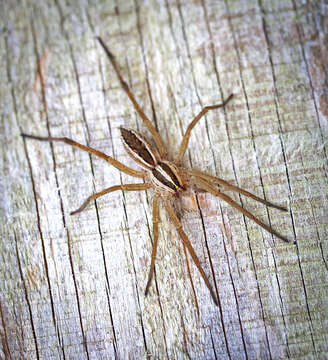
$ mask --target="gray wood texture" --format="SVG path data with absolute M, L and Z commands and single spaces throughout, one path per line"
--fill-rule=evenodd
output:
M 1 1 L 1 27 L 0 212 L 0 359 L 325 359 L 328 355 L 328 266 L 327 143 L 328 121 L 327 62 L 328 6 L 326 1 L 270 0 L 247 0 L 63 1 Z M 230 195 L 278 231 L 297 241 L 296 245 L 284 244 L 244 217 L 236 210 L 209 194 L 193 195 L 180 199 L 183 225 L 220 300 L 220 309 L 215 306 L 205 285 L 191 259 L 185 256 L 181 241 L 161 208 L 160 238 L 154 278 L 148 296 L 144 296 L 152 244 L 151 191 L 136 193 L 114 193 L 99 199 L 79 215 L 69 216 L 89 195 L 112 185 L 139 181 L 117 171 L 102 160 L 60 143 L 49 144 L 21 138 L 20 133 L 69 137 L 108 153 L 128 165 L 134 166 L 120 142 L 119 125 L 125 125 L 150 136 L 120 86 L 112 67 L 95 38 L 100 34 L 116 56 L 123 73 L 140 104 L 158 128 L 173 159 L 185 128 L 203 106 L 218 103 L 232 92 L 236 95 L 226 108 L 210 112 L 193 131 L 184 164 L 220 177 L 269 200 L 289 207 L 289 213 L 282 213 L 235 194 Z

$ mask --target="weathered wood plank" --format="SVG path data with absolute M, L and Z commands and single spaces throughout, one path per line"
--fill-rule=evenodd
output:
M 0 127 L 1 210 L 0 357 L 7 359 L 134 359 L 153 358 L 238 359 L 325 358 L 327 354 L 327 272 L 328 268 L 327 163 L 328 102 L 327 97 L 327 6 L 324 1 L 302 2 L 291 0 L 148 1 L 68 2 L 1 2 L 1 12 L 4 36 L 0 39 L 1 75 L 0 100 L 2 112 Z M 66 136 L 101 150 L 133 167 L 119 139 L 119 125 L 127 125 L 147 135 L 147 130 L 124 94 L 112 68 L 95 39 L 95 35 L 101 35 L 117 58 L 125 77 L 145 112 L 155 123 L 173 159 L 187 125 L 203 106 L 218 103 L 232 92 L 236 95 L 225 109 L 210 112 L 193 131 L 183 164 L 217 175 L 268 200 L 289 206 L 290 212 L 282 213 L 235 194 L 231 196 L 274 228 L 297 242 L 296 246 L 281 243 L 229 206 L 206 193 L 180 199 L 183 225 L 218 295 L 221 307 L 216 308 L 206 287 L 190 258 L 186 258 L 181 242 L 162 209 L 156 268 L 149 295 L 144 297 L 152 244 L 152 192 L 114 193 L 98 200 L 79 215 L 69 216 L 90 194 L 115 184 L 139 182 L 95 158 L 61 143 L 49 144 L 21 138 L 20 132 L 43 135 Z

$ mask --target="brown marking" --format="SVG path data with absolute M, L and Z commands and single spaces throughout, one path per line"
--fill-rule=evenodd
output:
M 42 83 L 43 85 L 46 73 L 47 68 L 50 61 L 50 54 L 48 50 L 45 50 L 37 61 L 37 70 L 34 81 L 33 86 L 34 93 L 35 92 L 39 92 L 42 87 Z
M 151 154 L 146 147 L 144 142 L 139 139 L 133 132 L 122 127 L 120 128 L 122 137 L 128 147 L 141 158 L 149 165 L 152 167 L 156 166 L 155 160 Z

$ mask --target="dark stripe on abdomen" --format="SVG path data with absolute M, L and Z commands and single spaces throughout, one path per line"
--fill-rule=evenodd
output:
M 152 156 L 148 150 L 144 145 L 144 144 L 135 134 L 130 131 L 122 127 L 120 128 L 122 137 L 125 142 L 130 149 L 134 152 L 141 158 L 149 165 L 152 167 L 156 166 L 155 165 L 155 160 Z

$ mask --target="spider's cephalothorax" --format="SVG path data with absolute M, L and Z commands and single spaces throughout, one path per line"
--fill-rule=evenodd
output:
M 179 174 L 179 170 L 174 163 L 167 161 L 160 161 L 152 170 L 151 174 L 152 176 L 150 177 L 151 181 L 158 190 L 168 191 L 170 193 L 177 195 L 185 189 L 184 182 L 183 182 L 181 174 Z
M 279 234 L 269 226 L 265 224 L 231 198 L 218 190 L 217 185 L 252 198 L 268 206 L 287 211 L 285 208 L 271 203 L 234 185 L 230 184 L 224 180 L 194 169 L 185 169 L 180 166 L 187 147 L 191 131 L 198 122 L 208 111 L 225 106 L 233 96 L 232 94 L 221 104 L 204 107 L 189 125 L 183 137 L 176 160 L 172 162 L 167 160 L 165 147 L 162 138 L 138 104 L 127 84 L 123 79 L 115 59 L 101 38 L 97 38 L 111 62 L 124 90 L 149 131 L 153 137 L 156 148 L 151 145 L 139 134 L 133 130 L 121 127 L 121 135 L 124 146 L 128 153 L 143 169 L 142 171 L 133 169 L 105 154 L 93 148 L 83 145 L 65 137 L 44 137 L 22 134 L 23 138 L 30 138 L 43 141 L 60 141 L 102 158 L 121 171 L 131 176 L 144 179 L 144 183 L 124 184 L 112 186 L 88 197 L 81 207 L 70 213 L 75 214 L 85 209 L 89 202 L 101 196 L 117 190 L 130 191 L 136 191 L 154 188 L 153 207 L 153 244 L 151 261 L 145 293 L 147 294 L 153 274 L 158 240 L 159 208 L 160 200 L 164 203 L 165 208 L 170 219 L 173 223 L 183 242 L 205 282 L 216 305 L 218 305 L 217 294 L 213 289 L 186 234 L 183 229 L 180 221 L 175 212 L 171 202 L 178 194 L 189 187 L 200 189 L 219 197 L 240 211 L 246 216 L 254 221 L 266 230 L 284 241 L 288 242 L 288 239 Z
M 131 129 L 120 127 L 122 142 L 129 155 L 142 167 L 149 172 L 149 181 L 153 184 L 156 189 L 169 192 L 169 193 L 177 195 L 184 189 L 183 181 L 178 168 L 174 163 L 161 159 L 157 152 L 147 141 L 147 140 L 135 131 Z

